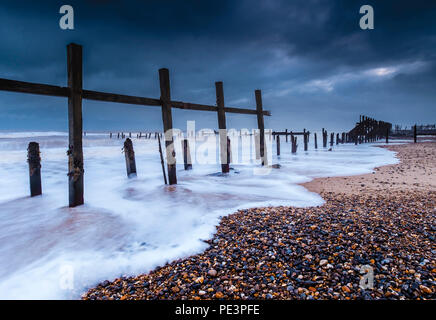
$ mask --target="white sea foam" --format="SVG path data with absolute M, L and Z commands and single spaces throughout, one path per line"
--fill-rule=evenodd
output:
M 169 261 L 200 252 L 208 246 L 202 240 L 211 238 L 221 216 L 229 214 L 240 208 L 275 205 L 311 206 L 323 204 L 322 198 L 298 185 L 315 177 L 361 174 L 371 172 L 375 166 L 397 163 L 394 153 L 368 144 L 333 146 L 333 151 L 312 148 L 313 139 L 308 152 L 302 151 L 301 141 L 297 155 L 290 155 L 290 146 L 282 138 L 281 158 L 273 157 L 273 163 L 281 163 L 281 169 L 273 169 L 269 175 L 254 175 L 253 169 L 259 167 L 258 162 L 247 160 L 240 164 L 232 165 L 234 169 L 229 176 L 210 175 L 221 170 L 218 164 L 194 164 L 194 171 L 183 171 L 183 164 L 178 162 L 178 186 L 164 187 L 156 140 L 133 140 L 136 155 L 138 178 L 127 180 L 121 140 L 99 134 L 87 135 L 84 141 L 85 171 L 85 193 L 86 205 L 73 209 L 67 208 L 67 137 L 65 133 L 0 133 L 0 298 L 41 299 L 78 298 L 89 287 L 103 280 L 146 272 Z M 40 142 L 42 161 L 43 196 L 29 198 L 26 148 L 29 141 Z M 242 147 L 236 143 L 238 139 L 251 139 L 233 137 L 234 161 L 237 161 L 236 149 L 243 149 L 245 156 L 249 153 L 250 145 Z M 206 149 L 198 141 L 192 149 L 200 153 Z M 176 151 L 180 156 L 180 141 L 176 142 Z M 209 154 L 209 159 L 217 158 L 215 154 Z M 275 144 L 269 148 L 275 150 Z

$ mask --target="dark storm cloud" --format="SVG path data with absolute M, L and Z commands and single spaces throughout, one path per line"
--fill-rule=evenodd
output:
M 168 66 L 171 73 L 173 98 L 213 104 L 215 100 L 214 81 L 224 81 L 227 104 L 244 107 L 254 106 L 253 89 L 263 88 L 265 104 L 274 114 L 266 123 L 271 127 L 348 128 L 359 114 L 364 113 L 392 122 L 427 121 L 436 120 L 434 104 L 436 79 L 436 23 L 436 2 L 422 0 L 408 1 L 292 0 L 174 1 L 93 1 L 15 1 L 0 5 L 0 77 L 65 85 L 66 79 L 65 45 L 71 41 L 84 45 L 84 86 L 90 89 L 158 97 L 157 69 Z M 65 128 L 65 103 L 47 98 L 0 93 L 0 129 L 47 127 L 51 119 L 56 130 Z M 85 102 L 85 126 L 89 129 L 118 129 L 160 128 L 160 110 L 141 109 L 137 107 Z M 62 4 L 71 4 L 75 10 L 75 31 L 64 31 L 59 28 L 59 9 Z M 176 125 L 182 126 L 186 119 L 201 120 L 204 126 L 216 127 L 216 114 L 176 112 Z M 359 28 L 359 7 L 365 4 L 373 5 L 375 12 L 375 30 L 363 31 Z M 245 116 L 230 116 L 230 125 L 255 127 L 255 120 Z M 44 116 L 42 120 L 32 104 L 36 104 Z M 414 104 L 414 112 L 410 113 L 410 104 Z

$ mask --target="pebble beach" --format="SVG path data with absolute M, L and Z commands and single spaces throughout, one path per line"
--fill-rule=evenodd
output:
M 436 141 L 383 146 L 395 152 L 400 160 L 399 164 L 376 168 L 373 173 L 357 176 L 320 178 L 302 185 L 309 190 L 320 194 L 326 202 L 322 206 L 302 208 L 288 207 L 270 207 L 241 210 L 222 219 L 213 238 L 206 241 L 210 246 L 203 253 L 169 263 L 146 274 L 104 281 L 84 294 L 81 298 L 94 300 L 160 299 L 294 299 L 312 300 L 327 299 L 345 300 L 366 299 L 436 299 Z M 369 266 L 373 271 L 373 288 L 360 288 L 362 266 Z

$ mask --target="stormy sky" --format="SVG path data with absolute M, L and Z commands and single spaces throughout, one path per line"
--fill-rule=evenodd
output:
M 404 1 L 394 0 L 176 0 L 123 1 L 119 0 L 67 1 L 29 1 L 15 0 L 0 3 L 0 78 L 66 86 L 66 44 L 73 42 L 83 45 L 85 89 L 159 98 L 158 69 L 166 66 L 170 70 L 172 99 L 215 105 L 215 81 L 223 81 L 226 106 L 255 108 L 254 89 L 262 89 L 264 107 L 273 113 L 265 122 L 267 128 L 298 130 L 304 128 L 314 131 L 324 127 L 330 130 L 350 130 L 361 114 L 398 124 L 436 123 L 436 1 L 422 0 Z M 0 92 L 0 130 L 67 130 L 67 99 Z M 144 130 L 162 128 L 160 108 L 83 101 L 84 130 Z M 177 110 L 173 111 L 174 127 L 186 128 L 186 120 L 196 120 L 197 128 L 217 128 L 216 113 Z M 65 4 L 73 5 L 75 13 L 75 30 L 59 29 L 59 8 Z M 359 26 L 359 8 L 366 4 L 372 5 L 375 13 L 375 30 L 361 30 Z M 227 114 L 228 128 L 254 128 L 257 124 L 255 116 Z

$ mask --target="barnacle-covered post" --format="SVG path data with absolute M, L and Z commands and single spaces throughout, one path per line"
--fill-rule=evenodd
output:
M 68 99 L 68 112 L 69 134 L 69 148 L 67 153 L 69 161 L 68 173 L 69 181 L 69 207 L 75 207 L 84 204 L 84 174 L 83 159 L 82 136 L 83 127 L 82 120 L 82 46 L 75 44 L 69 44 L 67 47 L 68 81 L 68 86 L 70 91 Z

